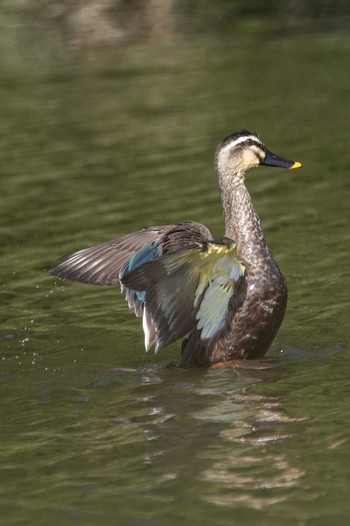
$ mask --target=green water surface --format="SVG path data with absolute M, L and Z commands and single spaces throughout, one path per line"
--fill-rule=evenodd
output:
M 0 359 L 0 524 L 9 525 L 230 525 L 345 525 L 349 523 L 349 400 L 350 390 L 349 321 L 350 35 L 346 32 L 305 32 L 297 35 L 187 36 L 159 45 L 146 43 L 84 53 L 67 50 L 56 53 L 28 45 L 1 56 L 0 88 L 1 256 Z M 194 220 L 205 223 L 216 236 L 223 233 L 222 212 L 212 163 L 216 144 L 228 133 L 242 129 L 257 131 L 275 153 L 303 162 L 303 169 L 293 172 L 263 168 L 249 173 L 246 180 L 272 251 L 288 280 L 289 302 L 285 321 L 268 355 L 268 369 L 184 370 L 165 366 L 180 353 L 176 344 L 156 355 L 144 353 L 142 329 L 116 288 L 102 288 L 61 281 L 48 275 L 48 270 L 61 255 L 149 225 Z

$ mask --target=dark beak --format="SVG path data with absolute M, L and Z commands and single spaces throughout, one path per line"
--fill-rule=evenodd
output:
M 274 154 L 268 150 L 266 149 L 265 151 L 266 155 L 264 159 L 262 160 L 260 164 L 263 165 L 267 166 L 280 167 L 288 169 L 293 169 L 298 168 L 302 166 L 300 162 L 297 162 L 280 157 Z

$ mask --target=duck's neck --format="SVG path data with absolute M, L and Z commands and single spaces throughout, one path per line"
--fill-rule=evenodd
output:
M 247 189 L 244 183 L 244 177 L 237 173 L 228 175 L 219 173 L 218 177 L 224 211 L 225 227 L 225 235 L 234 240 L 237 244 L 237 254 L 240 261 L 252 268 L 257 266 L 267 257 L 271 257 L 260 222 L 259 218 L 253 207 L 251 199 Z

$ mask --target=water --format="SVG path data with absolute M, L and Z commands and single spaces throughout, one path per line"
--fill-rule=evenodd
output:
M 24 45 L 13 61 L 2 57 L 0 110 L 1 166 L 2 301 L 0 326 L 1 390 L 0 508 L 3 524 L 105 525 L 212 524 L 310 525 L 347 524 L 349 515 L 349 311 L 348 218 L 350 154 L 349 149 L 349 34 L 332 33 L 279 36 L 233 36 L 186 37 L 163 45 L 135 44 L 121 49 L 75 53 L 66 50 L 57 55 Z M 222 234 L 222 214 L 213 169 L 214 148 L 224 135 L 244 127 L 258 132 L 274 152 L 303 162 L 303 169 L 294 173 L 261 168 L 248 174 L 247 181 L 271 248 L 288 281 L 290 294 L 287 316 L 264 365 L 254 363 L 254 369 L 183 370 L 166 365 L 180 354 L 176 344 L 156 355 L 144 353 L 140 322 L 134 319 L 116 289 L 61 282 L 46 273 L 60 255 L 150 225 L 193 219 L 207 224 L 214 234 Z

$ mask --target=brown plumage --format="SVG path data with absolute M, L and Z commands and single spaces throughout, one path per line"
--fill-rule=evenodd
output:
M 258 136 L 250 132 L 244 131 L 230 135 L 221 142 L 216 151 L 215 164 L 224 212 L 226 237 L 213 240 L 209 230 L 202 224 L 191 222 L 149 228 L 82 250 L 62 259 L 53 270 L 52 274 L 86 283 L 113 285 L 119 282 L 129 304 L 137 316 L 142 316 L 146 351 L 154 345 L 157 349 L 182 338 L 182 364 L 208 365 L 240 359 L 262 357 L 269 348 L 284 317 L 287 301 L 287 288 L 283 277 L 267 246 L 260 222 L 244 183 L 244 174 L 247 169 L 260 165 L 296 168 L 301 164 L 278 157 L 268 151 Z

